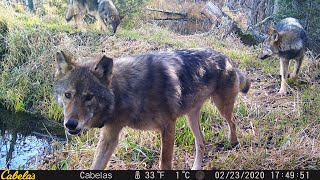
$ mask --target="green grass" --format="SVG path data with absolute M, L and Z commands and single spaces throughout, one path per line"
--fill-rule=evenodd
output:
M 119 29 L 118 31 L 118 35 L 121 37 L 126 37 L 124 38 L 129 37 L 135 39 L 140 39 L 142 38 L 141 34 L 136 31 L 123 29 Z
M 279 65 L 280 63 L 278 59 L 269 59 L 271 58 L 264 60 L 258 60 L 256 64 L 256 66 L 262 69 L 264 73 L 273 75 L 274 74 L 279 74 L 279 67 L 280 69 Z

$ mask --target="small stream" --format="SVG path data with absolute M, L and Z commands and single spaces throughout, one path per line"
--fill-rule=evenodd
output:
M 35 169 L 45 155 L 52 153 L 55 149 L 54 144 L 62 144 L 65 140 L 65 133 L 62 124 L 55 121 L 47 120 L 47 119 L 24 113 L 16 113 L 10 112 L 5 110 L 0 107 L 0 169 L 4 169 L 6 167 L 10 169 Z

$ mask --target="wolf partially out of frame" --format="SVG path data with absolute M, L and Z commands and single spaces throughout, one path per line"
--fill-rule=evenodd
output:
M 207 99 L 211 98 L 221 114 L 228 121 L 231 144 L 236 145 L 238 141 L 236 133 L 236 126 L 232 114 L 235 101 L 239 92 L 247 93 L 250 87 L 250 82 L 242 72 L 233 66 L 231 61 L 224 55 L 210 48 L 200 48 L 198 49 L 188 49 L 163 52 L 153 52 L 114 59 L 105 56 L 89 62 L 76 62 L 74 56 L 64 51 L 59 51 L 56 55 L 57 67 L 54 85 L 54 93 L 58 100 L 63 105 L 64 115 L 64 125 L 70 134 L 78 134 L 84 130 L 97 127 L 101 128 L 99 142 L 91 169 L 104 169 L 118 143 L 119 135 L 122 129 L 127 126 L 133 128 L 143 130 L 155 130 L 161 133 L 161 148 L 160 169 L 172 169 L 173 152 L 175 137 L 176 119 L 183 115 L 187 115 L 190 127 L 195 137 L 196 155 L 192 169 L 201 169 L 205 145 L 199 121 L 201 107 Z
M 280 95 L 286 95 L 288 91 L 288 86 L 287 82 L 288 72 L 289 63 L 291 59 L 295 59 L 295 64 L 293 72 L 289 78 L 296 79 L 300 70 L 306 49 L 307 37 L 306 33 L 304 29 L 298 20 L 294 18 L 285 18 L 277 24 L 275 29 L 271 27 L 269 29 L 269 34 L 268 38 L 264 41 L 263 46 L 263 50 L 257 57 L 261 59 L 265 59 L 273 55 L 277 55 L 280 59 L 280 64 L 281 86 L 279 92 Z

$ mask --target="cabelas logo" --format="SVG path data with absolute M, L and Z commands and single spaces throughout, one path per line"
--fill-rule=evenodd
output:
M 1 180 L 17 180 L 15 179 L 20 180 L 35 180 L 35 175 L 34 173 L 30 174 L 29 175 L 29 171 L 25 171 L 23 174 L 19 174 L 19 173 L 20 172 L 16 171 L 12 174 L 11 175 L 10 170 L 6 170 L 1 173 Z

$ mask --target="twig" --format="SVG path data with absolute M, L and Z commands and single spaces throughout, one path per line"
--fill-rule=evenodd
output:
M 188 21 L 188 18 L 156 18 L 153 20 L 162 21 L 168 21 L 172 20 L 181 21 Z
M 172 14 L 181 16 L 186 17 L 187 15 L 187 13 L 174 11 L 166 10 L 157 9 L 149 8 L 146 7 L 145 10 L 151 11 L 164 13 L 167 14 Z
M 254 27 L 258 27 L 265 23 L 269 20 L 272 20 L 273 18 L 274 17 L 270 16 L 268 17 L 267 17 L 255 25 L 254 26 Z

